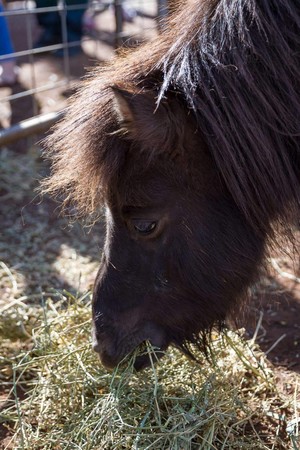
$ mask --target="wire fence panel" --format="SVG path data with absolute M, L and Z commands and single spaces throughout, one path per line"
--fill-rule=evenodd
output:
M 5 10 L 0 0 L 0 39 L 3 24 L 8 26 L 13 50 L 4 52 L 0 42 L 0 117 L 0 146 L 46 130 L 59 118 L 69 96 L 75 89 L 79 79 L 85 74 L 87 68 L 99 62 L 112 58 L 116 47 L 123 45 L 131 45 L 149 39 L 157 33 L 159 21 L 167 14 L 167 0 L 46 0 L 8 1 Z M 16 78 L 9 83 L 5 83 L 5 67 L 15 63 Z

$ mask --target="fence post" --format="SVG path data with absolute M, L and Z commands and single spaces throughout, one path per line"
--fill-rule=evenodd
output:
M 123 28 L 123 24 L 122 5 L 122 0 L 114 0 L 115 15 L 116 31 L 116 47 L 118 47 L 122 45 L 123 41 L 122 36 Z

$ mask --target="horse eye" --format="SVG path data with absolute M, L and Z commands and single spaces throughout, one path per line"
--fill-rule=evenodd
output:
M 143 220 L 137 219 L 133 219 L 133 224 L 134 228 L 139 234 L 146 235 L 152 233 L 156 227 L 156 223 L 155 221 Z

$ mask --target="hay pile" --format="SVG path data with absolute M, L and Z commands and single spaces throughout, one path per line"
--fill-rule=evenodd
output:
M 293 411 L 276 392 L 272 371 L 263 355 L 252 342 L 247 342 L 234 333 L 228 333 L 223 339 L 216 335 L 213 344 L 213 360 L 209 363 L 199 354 L 200 364 L 192 362 L 175 350 L 168 352 L 165 357 L 154 365 L 155 356 L 149 344 L 146 349 L 152 356 L 153 366 L 138 374 L 133 369 L 134 354 L 111 374 L 104 370 L 91 350 L 90 337 L 90 308 L 88 295 L 77 299 L 69 295 L 65 295 L 55 302 L 51 299 L 42 299 L 42 306 L 20 304 L 2 311 L 0 326 L 0 381 L 10 388 L 9 399 L 1 413 L 1 421 L 13 430 L 13 435 L 7 448 L 33 449 L 157 449 L 203 449 L 207 450 L 214 449 L 288 449 L 293 438 L 296 446 L 295 430 L 291 429 Z M 286 432 L 288 422 L 290 435 Z

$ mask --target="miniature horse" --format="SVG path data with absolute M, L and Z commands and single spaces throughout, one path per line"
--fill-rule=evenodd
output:
M 136 49 L 95 70 L 75 97 L 64 118 L 48 141 L 48 155 L 52 161 L 52 174 L 44 184 L 44 191 L 64 194 L 65 204 L 75 204 L 79 215 L 105 210 L 106 236 L 101 264 L 95 283 L 93 298 L 94 345 L 104 366 L 113 367 L 127 354 L 146 339 L 162 351 L 172 344 L 190 354 L 190 342 L 206 348 L 210 329 L 215 326 L 222 327 L 226 318 L 236 312 L 256 278 L 270 242 L 276 241 L 278 235 L 291 236 L 293 226 L 299 218 L 300 180 L 300 0 L 187 0 L 178 8 L 161 35 Z M 145 358 L 136 361 L 137 369 L 147 364 Z

